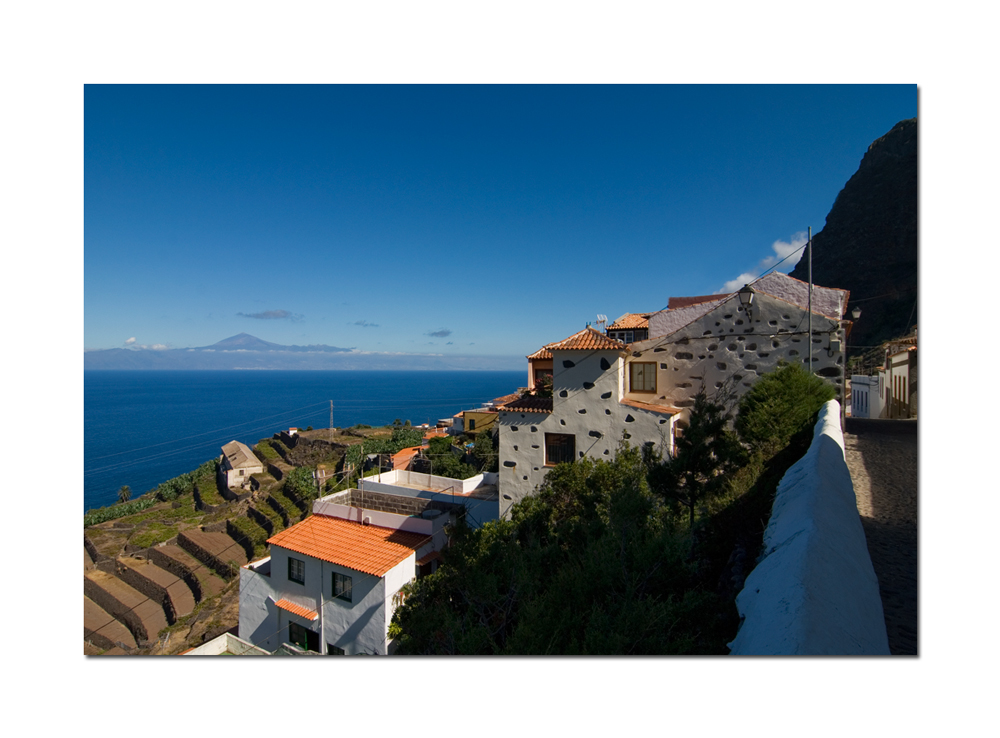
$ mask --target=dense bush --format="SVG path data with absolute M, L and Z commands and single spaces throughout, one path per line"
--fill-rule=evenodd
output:
M 458 653 L 469 654 L 657 654 L 706 652 L 704 637 L 716 626 L 711 614 L 719 605 L 697 585 L 695 568 L 688 559 L 689 543 L 685 529 L 647 488 L 644 464 L 637 449 L 622 446 L 613 462 L 585 459 L 553 468 L 537 494 L 514 505 L 511 520 L 495 520 L 474 531 L 459 525 L 439 571 L 404 587 L 403 603 L 396 611 L 389 634 L 398 639 L 400 654 Z
M 786 364 L 760 377 L 751 389 L 741 399 L 735 425 L 741 440 L 754 452 L 769 457 L 787 445 L 793 436 L 811 423 L 824 403 L 834 398 L 837 392 L 829 383 L 810 373 L 799 364 Z
M 394 454 L 404 448 L 422 445 L 423 433 L 418 430 L 406 427 L 392 429 L 391 438 L 366 438 L 362 443 L 350 446 L 345 453 L 345 464 L 359 465 L 367 454 Z
M 86 527 L 134 514 L 146 509 L 157 503 L 157 499 L 150 494 L 127 502 L 113 505 L 88 511 L 84 517 L 84 526 Z

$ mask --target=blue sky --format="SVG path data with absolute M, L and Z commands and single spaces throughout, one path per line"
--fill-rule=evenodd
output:
M 856 169 L 869 144 L 900 120 L 918 115 L 916 85 L 745 85 L 167 86 L 89 85 L 84 88 L 84 348 L 205 346 L 242 331 L 281 344 L 325 344 L 367 351 L 497 356 L 498 368 L 519 368 L 525 354 L 577 331 L 601 312 L 609 317 L 664 308 L 670 296 L 715 293 L 757 274 L 802 241 L 807 227 L 820 231 L 836 195 Z

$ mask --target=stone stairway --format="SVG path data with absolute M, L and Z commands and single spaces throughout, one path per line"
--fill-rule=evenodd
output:
M 164 610 L 161 604 L 127 584 L 116 576 L 99 570 L 85 571 L 84 594 L 126 627 L 131 633 L 139 647 L 156 638 L 159 631 L 168 625 Z
M 104 651 L 118 647 L 119 643 L 124 645 L 127 649 L 134 649 L 137 644 L 131 632 L 121 623 L 89 598 L 84 595 L 84 640 L 90 642 L 96 651 Z

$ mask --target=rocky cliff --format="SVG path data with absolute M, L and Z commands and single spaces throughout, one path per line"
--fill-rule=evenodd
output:
M 854 307 L 862 308 L 862 316 L 854 325 L 848 343 L 850 355 L 863 353 L 863 347 L 906 334 L 917 321 L 918 251 L 918 151 L 917 122 L 915 118 L 902 121 L 871 144 L 858 169 L 838 195 L 822 229 L 813 239 L 813 280 L 815 284 L 851 290 L 847 319 Z M 808 262 L 804 255 L 790 275 L 807 281 Z

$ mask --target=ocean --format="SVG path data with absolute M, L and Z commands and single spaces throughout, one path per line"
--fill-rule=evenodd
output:
M 133 498 L 221 454 L 221 445 L 235 439 L 251 445 L 288 426 L 329 428 L 331 400 L 334 428 L 364 423 L 373 426 L 391 424 L 396 418 L 414 424 L 431 423 L 516 390 L 526 382 L 525 372 L 390 371 L 84 371 L 84 511 L 116 502 L 121 485 L 130 485 Z

